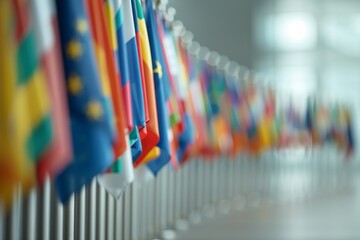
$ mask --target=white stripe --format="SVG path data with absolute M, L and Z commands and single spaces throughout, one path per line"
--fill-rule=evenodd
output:
M 52 26 L 52 20 L 51 1 L 53 0 L 45 0 L 47 1 L 39 0 L 31 0 L 31 8 L 33 15 L 36 34 L 38 46 L 40 53 L 44 53 L 50 49 L 54 46 L 54 34 Z
M 124 17 L 124 23 L 123 25 L 125 33 L 125 41 L 126 43 L 135 37 L 135 31 L 134 26 L 132 9 L 131 0 L 122 0 Z
M 110 0 L 111 5 L 115 8 L 114 9 L 115 13 L 116 13 L 121 10 L 122 4 L 122 0 Z

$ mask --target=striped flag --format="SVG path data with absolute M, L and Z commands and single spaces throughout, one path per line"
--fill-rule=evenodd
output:
M 41 157 L 48 148 L 52 140 L 52 129 L 50 105 L 47 93 L 48 91 L 43 71 L 39 59 L 36 43 L 36 33 L 33 26 L 29 7 L 27 1 L 17 1 L 1 1 L 0 6 L 0 31 L 1 35 L 0 46 L 1 51 L 0 64 L 0 76 L 2 80 L 0 82 L 0 200 L 4 203 L 5 207 L 9 207 L 14 188 L 20 183 L 23 189 L 26 193 L 34 183 L 35 174 L 34 169 L 36 161 Z
M 125 43 L 125 38 L 123 18 L 123 13 L 122 0 L 113 0 L 110 6 L 114 5 L 113 6 L 114 12 L 115 14 L 114 19 L 116 32 L 117 48 L 118 68 L 120 72 L 121 76 L 121 83 L 123 99 L 125 112 L 125 120 L 127 132 L 130 132 L 133 127 L 133 119 L 131 98 L 130 83 L 129 71 L 128 66 L 127 51 Z
M 52 117 L 54 132 L 54 136 L 48 150 L 42 155 L 37 165 L 37 174 L 38 184 L 42 185 L 47 175 L 53 178 L 68 164 L 72 157 L 71 141 L 69 115 L 67 105 L 66 93 L 60 49 L 60 39 L 59 39 L 57 22 L 55 6 L 53 1 L 31 0 L 32 8 L 33 13 L 38 46 L 40 53 L 40 60 L 43 67 L 49 91 L 52 104 Z
M 146 12 L 145 17 L 147 28 L 149 32 L 149 40 L 151 51 L 152 58 L 154 79 L 156 96 L 157 111 L 157 115 L 159 123 L 159 129 L 160 139 L 157 145 L 161 151 L 160 156 L 153 160 L 147 164 L 151 171 L 156 175 L 160 170 L 164 166 L 169 162 L 170 158 L 170 148 L 168 132 L 169 126 L 168 111 L 166 103 L 164 85 L 163 62 L 161 58 L 161 49 L 154 10 L 153 9 L 153 4 L 152 0 L 146 0 Z
M 135 162 L 140 155 L 142 151 L 142 147 L 140 139 L 140 132 L 146 125 L 146 121 L 144 101 L 144 96 L 142 86 L 141 72 L 138 55 L 138 51 L 135 32 L 134 19 L 132 9 L 132 4 L 131 0 L 122 0 L 122 4 L 124 9 L 124 20 L 125 40 L 127 52 L 128 66 L 129 70 L 131 93 L 132 103 L 132 107 L 134 126 L 130 135 L 130 143 L 132 148 L 132 152 L 133 162 Z
M 154 80 L 152 66 L 152 58 L 149 41 L 149 37 L 140 0 L 136 0 L 136 4 L 137 18 L 139 30 L 139 39 L 141 43 L 141 59 L 143 67 L 145 83 L 145 89 L 148 106 L 149 119 L 147 123 L 147 133 L 146 137 L 142 139 L 143 152 L 134 164 L 135 167 L 141 164 L 158 157 L 160 154 L 160 149 L 157 145 L 159 141 L 159 131 L 157 113 L 156 100 L 155 93 Z

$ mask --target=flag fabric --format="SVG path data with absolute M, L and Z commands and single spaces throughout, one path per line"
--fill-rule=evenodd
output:
M 0 151 L 0 177 L 0 198 L 7 208 L 10 204 L 11 197 L 15 187 L 21 184 L 25 194 L 34 183 L 35 171 L 35 164 L 48 148 L 52 140 L 53 135 L 51 117 L 50 104 L 47 92 L 48 91 L 36 44 L 36 34 L 32 21 L 28 1 L 1 1 L 1 39 L 0 76 L 3 79 L 0 84 Z M 15 30 L 11 27 L 15 26 Z
M 146 119 L 144 101 L 144 96 L 142 86 L 141 71 L 139 63 L 138 51 L 136 37 L 135 32 L 134 19 L 132 9 L 132 4 L 131 0 L 122 0 L 122 4 L 124 8 L 124 22 L 125 38 L 127 53 L 128 63 L 130 82 L 131 91 L 132 107 L 134 126 L 130 134 L 130 143 L 133 150 L 132 151 L 133 162 L 135 162 L 140 155 L 141 155 L 142 149 L 141 141 L 139 131 L 146 131 Z M 138 137 L 134 139 L 131 137 Z
M 144 110 L 145 118 L 145 122 L 146 124 L 149 120 L 149 114 L 147 98 L 146 86 L 145 82 L 144 69 L 142 58 L 143 60 L 142 53 L 142 43 L 140 37 L 141 39 L 139 28 L 138 18 L 137 5 L 136 0 L 131 0 L 131 4 L 133 19 L 135 34 L 136 43 L 138 56 L 139 67 L 143 96 Z M 147 130 L 146 125 L 144 128 L 140 129 L 140 135 L 141 139 L 145 138 L 147 133 Z
M 131 131 L 134 125 L 133 124 L 132 105 L 131 100 L 130 81 L 128 65 L 127 51 L 125 43 L 125 33 L 123 17 L 123 13 L 122 0 L 112 0 L 110 6 L 112 6 L 115 14 L 114 19 L 116 32 L 117 48 L 118 69 L 119 69 L 121 76 L 121 83 L 123 99 L 124 107 L 126 128 L 128 133 Z
M 67 106 L 66 91 L 60 49 L 60 41 L 58 31 L 55 6 L 53 1 L 47 1 L 43 2 L 38 0 L 30 0 L 33 14 L 38 46 L 40 53 L 40 62 L 43 67 L 49 91 L 49 95 L 52 105 L 52 118 L 54 134 L 50 146 L 44 153 L 37 164 L 37 176 L 38 184 L 42 185 L 47 175 L 53 178 L 68 164 L 72 157 L 69 115 Z
M 148 107 L 149 120 L 147 122 L 147 133 L 146 137 L 142 139 L 142 143 L 143 149 L 142 153 L 134 164 L 135 168 L 139 165 L 155 158 L 160 155 L 160 149 L 157 145 L 159 141 L 159 128 L 158 123 L 156 102 L 154 80 L 152 66 L 152 58 L 150 46 L 148 33 L 144 17 L 142 6 L 140 0 L 136 0 L 136 4 L 137 18 L 139 30 L 139 39 L 141 43 L 141 49 L 140 49 L 143 68 L 145 83 L 145 89 Z
M 107 113 L 111 119 L 114 111 L 114 117 L 113 122 L 115 123 L 116 141 L 114 144 L 114 159 L 115 161 L 126 151 L 125 133 L 124 114 L 122 96 L 120 90 L 120 77 L 117 69 L 114 46 L 116 41 L 111 38 L 110 32 L 107 23 L 105 16 L 105 10 L 110 11 L 108 3 L 103 4 L 101 0 L 96 0 L 92 1 L 88 1 L 88 7 L 91 25 L 91 29 L 93 34 L 99 71 L 103 87 L 103 92 L 108 102 Z
M 152 59 L 155 90 L 156 95 L 157 113 L 159 128 L 160 139 L 157 145 L 160 149 L 160 156 L 156 158 L 147 164 L 151 171 L 156 175 L 162 167 L 168 163 L 170 159 L 170 148 L 168 132 L 169 121 L 168 116 L 168 111 L 165 98 L 165 93 L 163 76 L 163 66 L 161 56 L 161 46 L 160 46 L 156 20 L 152 1 L 150 0 L 146 0 L 146 11 L 145 15 L 146 25 L 149 32 L 149 40 L 151 51 Z
M 68 98 L 70 113 L 72 141 L 74 153 L 74 157 L 71 163 L 56 178 L 55 183 L 59 197 L 62 202 L 66 202 L 74 192 L 78 192 L 86 184 L 90 183 L 94 176 L 102 172 L 109 167 L 114 158 L 113 150 L 114 134 L 112 120 L 108 114 L 109 103 L 103 93 L 100 76 L 97 67 L 97 62 L 95 58 L 94 45 L 87 16 L 85 11 L 85 7 L 83 1 L 60 0 L 56 0 L 57 6 L 58 19 L 61 41 L 66 82 L 68 91 Z
M 118 68 L 116 51 L 117 49 L 117 43 L 115 29 L 113 19 L 114 19 L 112 7 L 109 1 L 102 2 L 101 0 L 88 1 L 88 7 L 92 24 L 92 30 L 97 47 L 97 56 L 100 75 L 103 81 L 107 81 L 105 86 L 111 88 L 111 100 L 115 115 L 114 119 L 117 136 L 113 147 L 114 153 L 114 157 L 112 167 L 105 173 L 98 175 L 97 179 L 100 185 L 117 199 L 121 196 L 125 188 L 132 179 L 133 170 L 129 156 L 129 144 L 125 132 L 125 125 L 123 103 L 123 99 L 120 84 L 120 74 Z
M 144 5 L 141 0 L 88 0 L 84 1 L 50 0 L 43 2 L 39 0 L 0 0 L 0 79 L 0 130 L 0 206 L 9 209 L 15 191 L 21 186 L 24 196 L 35 185 L 41 186 L 48 176 L 54 181 L 56 190 L 61 202 L 66 203 L 74 193 L 78 192 L 95 177 L 100 186 L 118 200 L 135 177 L 140 185 L 159 173 L 167 164 L 174 170 L 198 156 L 210 162 L 221 158 L 234 159 L 240 154 L 257 158 L 269 151 L 287 148 L 334 147 L 348 159 L 354 155 L 356 142 L 353 115 L 350 108 L 340 103 L 330 104 L 309 97 L 305 111 L 301 111 L 297 102 L 284 106 L 277 105 L 275 89 L 255 83 L 255 74 L 246 73 L 229 62 L 223 61 L 217 54 L 198 47 L 179 31 L 173 21 L 167 21 L 166 14 L 162 14 L 161 8 L 154 8 L 154 0 L 146 0 Z
M 140 68 L 138 55 L 138 51 L 135 32 L 134 20 L 132 10 L 132 4 L 131 0 L 122 0 L 122 4 L 124 9 L 124 20 L 125 40 L 127 51 L 127 55 L 129 72 L 131 88 L 132 98 L 133 116 L 135 125 L 140 128 L 145 127 L 146 119 L 145 114 L 144 101 Z

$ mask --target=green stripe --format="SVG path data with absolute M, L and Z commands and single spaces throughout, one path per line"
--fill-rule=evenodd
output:
M 116 162 L 113 163 L 111 169 L 112 169 L 112 173 L 121 173 L 122 171 L 122 157 L 119 157 Z
M 170 123 L 171 127 L 175 126 L 176 124 L 180 122 L 180 116 L 177 115 L 179 114 L 171 114 L 170 117 Z
M 119 29 L 121 27 L 123 22 L 122 11 L 123 10 L 119 9 L 116 14 L 115 17 L 116 30 L 117 29 Z
M 136 0 L 137 13 L 138 17 L 140 20 L 144 18 L 142 7 L 140 1 L 141 0 Z
M 135 143 L 136 142 L 138 141 L 140 137 L 139 134 L 137 127 L 134 127 L 132 131 L 131 131 L 129 135 L 130 141 L 130 146 L 133 146 Z
M 29 156 L 32 161 L 36 161 L 38 158 L 50 144 L 52 136 L 52 128 L 50 115 L 47 115 L 47 116 L 43 118 L 41 122 L 34 128 L 29 137 L 26 144 L 27 150 Z
M 23 38 L 19 45 L 18 52 L 17 51 L 18 77 L 18 84 L 25 84 L 29 81 L 36 70 L 38 66 L 38 61 L 36 45 L 35 38 L 35 32 L 31 28 L 27 35 Z

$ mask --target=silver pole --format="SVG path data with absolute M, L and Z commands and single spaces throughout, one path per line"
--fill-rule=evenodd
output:
M 106 220 L 106 229 L 107 227 L 106 234 L 106 239 L 109 240 L 113 240 L 114 238 L 114 200 L 116 199 L 108 193 L 106 195 L 107 204 L 106 215 L 107 213 Z
M 69 200 L 67 204 L 64 207 L 64 220 L 64 238 L 70 240 L 74 239 L 74 213 L 75 201 L 74 195 L 72 195 Z M 48 239 L 47 237 L 46 239 Z
M 96 220 L 97 238 L 95 239 L 104 239 L 105 237 L 105 232 L 106 206 L 106 193 L 104 189 L 98 184 L 96 184 L 97 186 L 97 193 L 96 198 L 97 196 L 96 207 L 97 210 L 96 215 Z
M 131 210 L 131 222 L 132 220 L 131 229 L 131 238 L 132 240 L 136 240 L 139 239 L 139 228 L 138 221 L 139 221 L 138 217 L 139 211 L 138 207 L 139 203 L 139 194 L 138 196 L 139 189 L 138 191 L 139 186 L 139 182 L 135 181 L 132 183 L 131 194 L 132 198 L 131 205 L 132 206 Z
M 116 212 L 115 221 L 115 239 L 118 240 L 122 240 L 123 238 L 123 201 L 123 195 L 119 200 L 115 200 L 115 214 Z
M 153 180 L 149 181 L 147 191 L 147 197 L 148 201 L 146 202 L 147 216 L 147 228 L 146 232 L 147 238 L 149 238 L 153 236 L 154 232 L 154 220 L 153 222 L 155 210 L 154 207 L 155 202 L 154 201 L 154 185 L 155 179 L 151 179 Z
M 36 203 L 36 199 L 37 195 L 36 190 L 34 187 L 30 192 L 28 197 L 26 197 L 23 201 L 23 208 L 22 213 L 23 211 L 22 226 L 22 237 L 23 239 L 34 240 L 36 239 L 36 217 L 37 213 L 36 208 L 37 208 Z M 0 226 L 1 228 L 1 223 Z
M 97 213 L 97 183 L 95 179 L 91 182 L 91 184 L 86 187 L 86 200 L 85 198 L 86 204 L 86 209 L 85 216 L 86 220 L 85 233 L 85 239 L 93 240 L 97 239 L 96 235 L 97 231 L 96 225 Z
M 165 166 L 161 172 L 162 177 L 161 178 L 161 205 L 160 209 L 162 210 L 161 215 L 160 229 L 163 230 L 165 230 L 167 226 L 167 213 L 169 209 L 168 200 L 168 193 L 167 188 L 168 182 L 168 168 L 166 167 Z
M 86 199 L 86 188 L 84 187 L 80 192 L 80 193 L 75 195 L 75 209 L 74 207 L 75 213 L 75 225 L 74 229 L 75 233 L 75 239 L 84 240 L 85 240 L 85 219 Z
M 57 196 L 54 184 L 52 184 L 51 189 L 51 216 L 52 220 L 51 231 L 51 239 L 57 240 L 61 240 L 64 238 L 63 235 L 64 230 L 63 225 L 64 222 L 63 213 L 64 212 L 62 203 L 60 203 L 57 197 Z
M 133 187 L 132 184 L 130 186 L 126 188 L 124 195 L 124 199 L 123 204 L 124 204 L 124 208 L 123 215 L 124 213 L 123 224 L 123 239 L 126 240 L 130 240 L 131 238 L 131 213 L 132 209 L 131 198 L 131 188 Z

